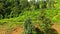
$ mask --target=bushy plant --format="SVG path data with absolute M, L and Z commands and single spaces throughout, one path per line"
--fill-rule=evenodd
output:
M 24 34 L 33 34 L 34 26 L 33 26 L 30 18 L 29 18 L 25 21 L 24 26 Z

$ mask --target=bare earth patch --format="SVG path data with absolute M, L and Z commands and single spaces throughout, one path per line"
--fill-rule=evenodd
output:
M 60 25 L 56 24 L 55 24 L 51 27 L 54 28 L 59 34 L 60 32 Z
M 1 28 L 3 29 L 1 29 L 0 27 L 0 34 L 5 34 L 6 33 L 6 29 Z
M 13 31 L 9 32 L 12 34 L 22 34 L 23 32 L 24 31 L 22 26 L 19 26 L 15 28 L 14 27 Z M 56 24 L 55 24 L 51 27 L 54 29 L 59 33 L 60 33 L 60 25 Z M 4 28 L 0 28 L 0 34 L 6 34 L 8 31 Z M 39 28 L 39 25 L 37 23 L 35 27 Z
M 23 30 L 23 28 L 21 27 L 17 27 L 13 32 L 12 30 L 12 34 L 22 34 Z

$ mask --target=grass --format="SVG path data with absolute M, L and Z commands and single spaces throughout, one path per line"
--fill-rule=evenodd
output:
M 12 22 L 12 24 L 20 22 L 25 22 L 26 19 L 30 17 L 32 20 L 32 21 L 36 20 L 34 21 L 38 20 L 39 22 L 39 17 L 41 14 L 41 10 L 34 10 L 32 11 L 25 11 L 21 14 L 23 15 L 19 15 L 21 16 L 15 18 L 5 19 L 0 20 L 1 23 L 8 22 L 8 23 L 11 22 L 10 25 Z M 54 22 L 58 22 L 59 24 L 60 20 L 60 10 L 58 9 L 46 9 L 45 11 L 46 15 L 45 16 L 50 19 Z
M 13 28 L 19 25 L 19 26 L 22 25 L 23 26 L 26 20 L 26 19 L 30 17 L 32 22 L 34 23 L 38 21 L 39 22 L 40 22 L 39 17 L 40 15 L 41 17 L 41 10 L 33 10 L 31 11 L 24 11 L 20 16 L 15 18 L 5 19 L 0 20 L 0 27 L 5 26 L 3 27 L 9 28 Z M 58 9 L 46 9 L 45 12 L 46 13 L 45 16 L 50 19 L 51 19 L 51 21 L 55 23 L 56 22 L 58 24 L 60 24 L 60 10 Z

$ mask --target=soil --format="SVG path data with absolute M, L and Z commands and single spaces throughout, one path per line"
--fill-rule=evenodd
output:
M 22 26 L 20 27 L 21 26 L 17 27 L 10 33 L 15 34 L 22 34 L 23 32 L 24 31 Z M 60 33 L 60 25 L 56 24 L 55 24 L 51 27 L 53 28 L 58 32 Z M 0 34 L 5 34 L 6 33 L 6 29 L 4 28 L 0 28 Z M 39 27 L 38 23 L 36 27 Z
M 11 33 L 14 34 L 22 34 L 23 32 L 23 28 L 22 27 L 18 27 Z
M 60 33 L 60 25 L 56 24 L 55 24 L 51 27 L 53 28 L 58 32 Z
M 7 32 L 6 28 L 0 28 L 0 34 L 6 34 L 7 33 L 6 30 Z

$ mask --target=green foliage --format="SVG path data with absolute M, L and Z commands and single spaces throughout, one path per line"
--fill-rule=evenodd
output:
M 1 11 L 2 12 L 3 20 L 4 18 L 13 18 L 13 17 L 18 17 L 21 14 L 21 12 L 24 12 L 22 10 L 36 10 L 41 8 L 44 8 L 44 7 L 47 8 L 47 5 L 49 2 L 46 2 L 46 1 L 37 1 L 37 2 L 34 0 L 29 2 L 29 3 L 28 0 L 3 0 L 0 2 L 0 9 L 3 10 Z M 52 2 L 50 2 L 52 6 Z M 41 7 L 40 6 L 41 5 Z M 52 0 L 51 1 L 52 1 Z M 40 3 L 41 2 L 41 3 Z M 3 11 L 3 12 L 2 11 Z
M 59 8 L 60 4 L 59 6 L 60 2 L 59 3 L 60 0 L 56 1 L 58 0 L 53 0 L 41 1 L 35 2 L 35 0 L 29 2 L 26 0 L 3 0 L 1 1 L 0 2 L 0 20 L 1 18 L 0 22 L 0 26 L 4 25 L 5 26 L 4 24 L 7 24 L 9 28 L 12 27 L 14 27 L 18 25 L 23 25 L 24 26 L 24 30 L 26 31 L 23 31 L 27 34 L 30 33 L 28 34 L 33 33 L 33 32 L 30 31 L 34 29 L 33 26 L 34 28 L 33 23 L 35 24 L 36 20 L 37 21 L 41 22 L 39 23 L 41 31 L 42 31 L 47 34 L 48 29 L 50 29 L 52 25 L 51 26 L 52 22 L 59 22 L 60 24 L 60 6 Z M 30 16 L 31 20 L 26 18 L 29 18 Z M 8 20 L 8 18 L 9 18 L 9 19 Z M 26 19 L 27 19 L 27 20 L 26 21 Z M 28 31 L 28 32 L 27 33 L 27 31 Z M 36 33 L 34 33 L 34 34 L 35 34 Z
M 52 23 L 50 19 L 45 16 L 46 15 L 44 11 L 46 11 L 44 10 L 46 9 L 42 10 L 41 14 L 40 19 L 42 23 L 39 25 L 42 27 L 40 27 L 43 32 L 44 30 L 44 34 L 48 34 L 48 29 L 50 29 L 52 25 L 51 26 Z
M 33 34 L 33 30 L 34 28 L 31 21 L 30 22 L 30 17 L 29 20 L 28 18 L 24 24 L 24 34 Z

